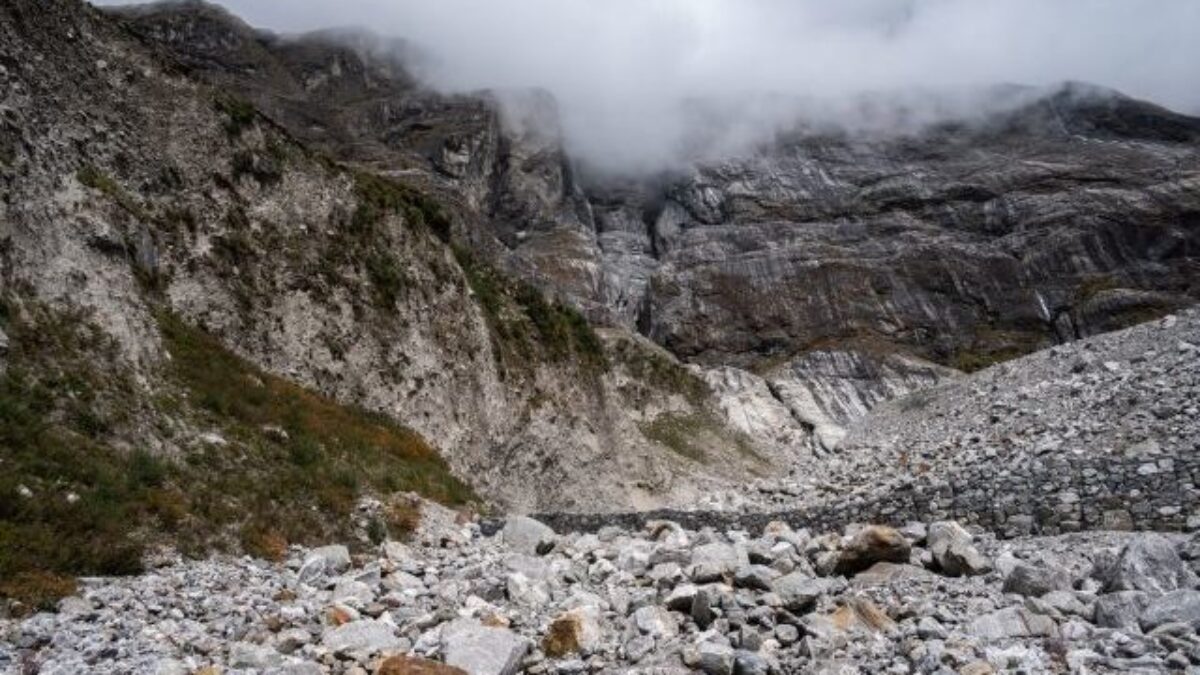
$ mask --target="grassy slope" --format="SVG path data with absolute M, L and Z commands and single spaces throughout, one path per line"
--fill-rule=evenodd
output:
M 476 499 L 468 487 L 453 477 L 437 452 L 418 435 L 381 416 L 339 405 L 320 395 L 263 372 L 223 348 L 215 339 L 167 314 L 159 322 L 172 361 L 164 367 L 162 390 L 152 397 L 141 392 L 126 373 L 107 369 L 117 362 L 114 345 L 81 315 L 58 313 L 38 304 L 9 301 L 4 304 L 2 324 L 12 344 L 0 381 L 0 594 L 37 608 L 70 591 L 72 575 L 135 573 L 147 545 L 164 539 L 194 554 L 215 548 L 236 548 L 267 557 L 280 555 L 287 543 L 317 543 L 351 536 L 353 506 L 362 495 L 412 491 L 449 505 L 465 505 Z M 131 427 L 150 423 L 157 435 L 185 449 L 182 460 L 172 461 L 120 441 Z M 402 535 L 414 516 L 398 506 L 369 528 L 373 536 Z M 226 440 L 225 444 L 199 442 L 197 430 L 211 431 Z

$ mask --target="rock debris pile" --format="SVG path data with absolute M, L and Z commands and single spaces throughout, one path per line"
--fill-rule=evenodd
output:
M 820 534 L 772 522 L 758 537 L 744 531 L 687 530 L 670 521 L 653 522 L 635 531 L 607 527 L 596 533 L 558 535 L 537 520 L 511 516 L 497 534 L 477 523 L 448 526 L 411 544 L 387 542 L 369 554 L 352 555 L 342 546 L 293 550 L 281 564 L 234 557 L 197 561 L 172 560 L 140 578 L 85 580 L 81 594 L 62 601 L 59 611 L 0 623 L 0 667 L 4 672 L 210 674 L 221 673 L 324 674 L 469 673 L 473 675 L 612 673 L 747 675 L 778 673 L 953 673 L 978 675 L 997 672 L 1200 672 L 1200 589 L 1200 536 L 1096 532 L 999 540 L 948 521 L 891 527 L 859 525 Z

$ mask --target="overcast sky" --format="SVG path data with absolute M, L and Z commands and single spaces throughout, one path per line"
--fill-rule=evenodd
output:
M 220 0 L 224 5 L 253 25 L 291 32 L 324 27 L 362 26 L 419 43 L 434 55 L 436 65 L 423 74 L 435 85 L 448 90 L 506 87 L 541 87 L 555 94 L 562 109 L 568 139 L 578 152 L 615 163 L 653 162 L 680 142 L 688 126 L 680 102 L 697 96 L 736 104 L 766 93 L 831 101 L 864 91 L 915 92 L 1008 83 L 1047 85 L 1070 79 L 1098 83 L 1187 112 L 1200 112 L 1200 0 Z M 765 124 L 779 112 L 755 106 L 740 121 L 745 128 Z

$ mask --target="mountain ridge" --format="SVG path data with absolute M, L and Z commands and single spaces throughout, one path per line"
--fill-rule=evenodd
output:
M 728 160 L 696 164 L 652 179 L 595 179 L 554 134 L 530 140 L 515 132 L 504 110 L 534 110 L 539 126 L 556 126 L 553 102 L 505 107 L 492 96 L 441 96 L 419 85 L 367 101 L 345 99 L 356 121 L 324 120 L 357 140 L 332 146 L 335 150 L 418 179 L 447 198 L 464 220 L 461 236 L 507 269 L 576 305 L 595 321 L 639 330 L 686 361 L 753 368 L 794 355 L 830 339 L 869 339 L 934 361 L 968 368 L 1169 311 L 1196 300 L 1194 267 L 1196 195 L 1197 120 L 1090 85 L 1067 83 L 1051 90 L 1009 95 L 1023 104 L 974 122 L 935 125 L 925 132 L 860 141 L 848 136 L 801 135 Z M 142 10 L 131 21 L 132 29 L 149 36 L 179 13 L 170 6 Z M 241 87 L 270 109 L 271 84 Z M 283 50 L 263 57 L 286 68 L 303 67 Z M 785 316 L 739 311 L 782 301 Z M 325 55 L 302 65 L 325 63 L 320 80 L 341 57 Z M 290 37 L 320 54 L 319 36 Z M 939 266 L 912 252 L 922 248 L 950 264 Z M 1102 301 L 1090 296 L 1101 285 L 1108 291 Z M 185 60 L 192 46 L 176 44 Z

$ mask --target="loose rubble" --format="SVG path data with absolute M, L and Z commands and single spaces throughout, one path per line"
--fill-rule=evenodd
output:
M 909 521 L 955 520 L 1009 537 L 1091 530 L 1179 530 L 1200 528 L 1200 327 L 1200 309 L 1194 308 L 1129 329 L 1059 346 L 883 404 L 857 423 L 835 452 L 819 457 L 801 457 L 788 475 L 771 475 L 740 492 L 715 495 L 694 511 L 658 511 L 624 516 L 556 513 L 543 516 L 555 529 L 592 529 L 617 521 L 630 528 L 651 519 L 670 518 L 691 527 L 758 529 L 773 519 L 818 529 L 836 529 L 853 522 L 905 523 Z M 730 505 L 717 511 L 708 504 Z
M 932 391 L 918 409 L 903 400 L 871 417 L 828 462 L 827 480 L 858 481 L 854 490 L 797 495 L 790 510 L 694 511 L 663 519 L 647 514 L 523 516 L 465 522 L 433 507 L 412 542 L 388 542 L 357 555 L 339 544 L 308 550 L 293 547 L 283 563 L 224 557 L 200 561 L 169 560 L 137 579 L 83 579 L 79 596 L 63 599 L 58 612 L 0 621 L 0 671 L 51 673 L 451 674 L 704 673 L 711 675 L 886 673 L 1200 673 L 1200 536 L 1196 508 L 1196 448 L 1200 373 L 1200 314 L 1192 310 L 1133 330 L 1040 354 Z M 901 446 L 915 455 L 901 462 Z M 1137 527 L 1163 532 L 1117 531 Z
M 98 673 L 442 674 L 705 673 L 711 675 L 821 673 L 1200 672 L 1199 536 L 1103 532 L 1000 540 L 952 522 L 912 523 L 903 528 L 855 525 L 838 532 L 815 533 L 776 522 L 759 533 L 685 529 L 672 522 L 654 522 L 634 531 L 610 527 L 595 533 L 555 534 L 536 520 L 516 517 L 490 537 L 479 523 L 444 525 L 454 532 L 405 544 L 387 542 L 376 551 L 352 556 L 341 546 L 292 551 L 282 564 L 228 556 L 201 561 L 170 560 L 140 578 L 84 579 L 80 596 L 63 599 L 58 612 L 0 621 L 0 670 L 5 672 Z

